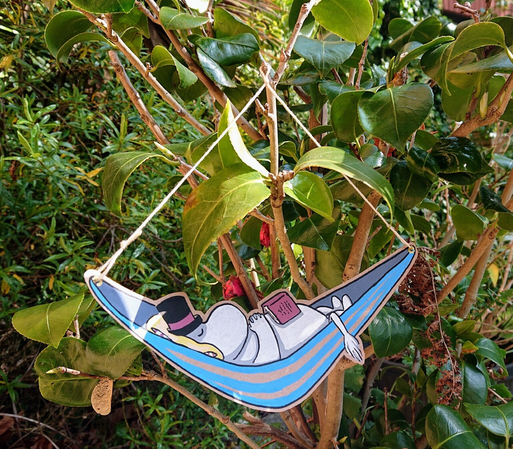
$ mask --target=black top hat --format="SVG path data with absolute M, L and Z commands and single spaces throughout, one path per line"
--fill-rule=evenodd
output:
M 170 332 L 174 334 L 184 336 L 195 330 L 203 321 L 199 315 L 194 316 L 184 295 L 177 294 L 175 295 L 171 295 L 160 303 L 157 307 L 167 324 Z

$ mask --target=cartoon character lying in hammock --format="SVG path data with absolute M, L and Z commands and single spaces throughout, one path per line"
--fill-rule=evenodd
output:
M 247 316 L 235 303 L 223 302 L 211 309 L 206 318 L 192 308 L 187 297 L 183 294 L 173 294 L 160 300 L 156 308 L 160 313 L 151 317 L 146 324 L 147 330 L 187 347 L 238 365 L 264 364 L 288 357 L 319 332 L 332 321 L 344 335 L 347 355 L 357 363 L 363 363 L 362 343 L 360 339 L 350 334 L 341 320 L 340 315 L 352 305 L 351 299 L 345 294 L 341 299 L 332 295 L 331 307 L 320 306 L 315 308 L 310 305 L 296 302 L 291 294 L 286 290 L 281 290 L 260 306 L 261 311 L 255 311 Z

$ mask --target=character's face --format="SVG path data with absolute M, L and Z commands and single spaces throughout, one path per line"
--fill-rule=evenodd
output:
M 211 344 L 218 348 L 223 354 L 226 359 L 234 358 L 241 350 L 246 340 L 248 332 L 248 324 L 246 316 L 236 306 L 229 304 L 223 304 L 214 309 L 206 321 L 187 336 L 198 342 Z

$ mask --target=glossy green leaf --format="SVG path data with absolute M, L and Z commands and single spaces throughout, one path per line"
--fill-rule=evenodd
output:
M 433 449 L 461 449 L 465 448 L 482 449 L 486 449 L 473 433 L 460 415 L 450 407 L 443 405 L 434 405 L 432 409 L 428 414 L 426 418 L 426 434 L 429 445 Z
M 76 7 L 88 12 L 97 14 L 118 13 L 122 12 L 127 13 L 131 11 L 135 4 L 135 0 L 70 0 L 71 3 Z
M 322 80 L 318 85 L 320 93 L 326 96 L 331 103 L 342 93 L 355 90 L 353 86 L 349 86 L 332 81 L 328 80 Z
M 485 404 L 488 396 L 488 387 L 486 378 L 480 370 L 467 362 L 463 363 L 462 378 L 463 389 L 462 392 L 462 398 L 464 402 L 474 404 Z
M 223 168 L 242 162 L 258 172 L 263 176 L 267 177 L 269 173 L 251 154 L 246 147 L 236 124 L 233 124 L 235 120 L 233 115 L 231 103 L 228 101 L 219 122 L 219 126 L 218 133 L 221 134 L 232 124 L 227 134 L 219 141 L 219 153 Z
M 328 288 L 333 288 L 340 284 L 343 280 L 343 272 L 352 247 L 353 237 L 346 235 L 336 235 L 332 243 L 330 251 L 326 251 L 316 250 L 316 263 L 315 272 L 316 276 L 323 285 Z M 362 263 L 362 271 L 368 266 L 368 257 L 364 256 Z
M 85 353 L 85 358 L 90 370 L 97 375 L 105 376 L 116 379 L 122 376 L 129 368 L 137 357 L 145 347 L 144 345 L 122 328 L 114 326 L 102 330 L 96 333 L 88 342 Z
M 48 48 L 51 54 L 56 57 L 60 49 L 71 39 L 80 34 L 84 33 L 90 29 L 93 25 L 87 18 L 85 15 L 77 11 L 63 11 L 52 17 L 52 18 L 48 23 L 45 30 L 45 40 Z
M 333 208 L 333 198 L 330 190 L 322 178 L 311 172 L 304 171 L 296 173 L 293 179 L 289 180 L 284 185 L 284 190 L 286 194 L 303 206 L 308 208 L 331 221 Z
M 395 39 L 414 27 L 412 23 L 406 19 L 400 17 L 396 17 L 391 20 L 388 25 L 388 31 L 392 39 Z
M 387 227 L 380 224 L 381 228 L 372 238 L 368 244 L 367 252 L 370 259 L 374 259 L 377 255 L 384 247 L 386 245 L 390 242 L 394 235 L 392 231 L 390 231 Z
M 198 48 L 196 49 L 199 62 L 201 66 L 204 70 L 206 75 L 211 79 L 220 85 L 226 87 L 230 88 L 234 88 L 237 86 L 223 68 L 214 60 L 209 56 L 202 50 L 202 49 Z
M 183 12 L 179 11 L 176 9 L 168 7 L 161 7 L 159 17 L 164 28 L 170 30 L 183 30 L 196 28 L 208 22 L 208 17 L 200 16 L 194 16 L 190 14 Z
M 413 329 L 411 325 L 401 313 L 392 307 L 384 307 L 378 314 L 369 326 L 369 332 L 374 349 L 377 357 L 384 357 L 396 354 L 403 350 L 410 342 L 413 334 Z
M 499 213 L 499 215 L 498 226 L 503 229 L 510 231 L 513 231 L 513 215 L 510 213 Z
M 321 167 L 336 171 L 344 175 L 362 182 L 380 193 L 387 202 L 390 208 L 393 209 L 394 201 L 394 197 L 392 187 L 384 177 L 379 173 L 363 163 L 353 156 L 340 149 L 333 147 L 322 147 L 310 151 L 300 158 L 294 170 L 297 173 L 302 170 L 312 167 Z
M 18 311 L 14 315 L 12 319 L 12 325 L 19 333 L 30 339 L 51 345 L 56 348 L 77 314 L 85 295 L 81 293 L 66 299 L 45 304 L 38 305 Z
M 503 349 L 499 348 L 497 344 L 493 341 L 487 338 L 481 338 L 474 343 L 479 348 L 477 353 L 485 358 L 490 360 L 505 370 L 507 370 L 505 364 L 504 360 L 507 352 Z
M 111 212 L 121 215 L 121 200 L 124 187 L 128 178 L 136 168 L 149 159 L 156 157 L 166 159 L 162 155 L 155 153 L 136 151 L 130 151 L 132 152 L 117 153 L 108 157 L 103 173 L 103 180 L 102 185 L 105 204 Z
M 259 52 L 259 45 L 256 39 L 252 34 L 246 33 L 219 39 L 207 38 L 200 38 L 195 43 L 206 55 L 217 63 L 222 66 L 227 66 L 236 65 L 248 62 L 255 52 Z
M 424 44 L 433 40 L 438 36 L 441 28 L 441 23 L 436 17 L 432 16 L 423 20 L 413 27 L 409 28 L 402 34 L 394 39 L 389 45 L 389 47 L 397 51 L 407 43 L 412 41 L 416 41 Z
M 422 56 L 421 61 L 421 65 L 422 69 L 427 76 L 431 78 L 436 79 L 442 63 L 444 55 L 447 50 L 452 44 L 450 43 L 445 43 L 436 48 L 432 49 L 428 51 Z
M 331 191 L 334 199 L 354 204 L 359 207 L 363 207 L 364 201 L 361 195 L 352 187 L 346 179 L 342 179 L 342 180 L 335 183 L 330 186 Z M 372 189 L 362 182 L 357 181 L 353 181 L 353 182 L 360 192 L 367 198 Z
M 184 246 L 187 260 L 193 274 L 195 274 L 201 258 L 209 245 L 221 235 L 227 232 L 239 220 L 270 196 L 270 190 L 264 185 L 264 180 L 258 172 L 254 171 L 245 164 L 236 164 L 222 170 L 206 181 L 201 183 L 189 196 L 185 205 L 182 222 Z
M 483 219 L 479 215 L 463 205 L 455 205 L 451 210 L 451 215 L 455 227 L 458 240 L 477 240 L 484 231 L 485 223 Z
M 312 39 L 299 35 L 294 47 L 294 51 L 315 67 L 324 76 L 332 69 L 337 67 L 344 63 L 351 55 L 355 48 L 355 43 L 338 40 L 322 40 Z
M 66 62 L 71 51 L 75 45 L 79 43 L 92 42 L 109 42 L 105 37 L 97 33 L 91 32 L 87 32 L 85 33 L 77 34 L 65 43 L 59 50 L 56 56 L 56 60 L 59 62 Z
M 400 431 L 395 431 L 388 434 L 382 438 L 379 445 L 385 448 L 396 449 L 416 449 L 415 442 L 411 436 L 404 432 Z M 402 380 L 400 377 L 398 380 Z
M 448 81 L 448 91 L 442 90 L 442 105 L 443 109 L 450 118 L 457 121 L 463 121 L 469 110 L 470 103 L 475 89 L 473 87 L 467 88 L 459 88 Z
M 91 405 L 91 392 L 98 382 L 98 380 L 74 375 L 57 373 L 53 374 L 47 374 L 47 372 L 61 366 L 89 373 L 89 367 L 85 359 L 86 344 L 84 341 L 70 337 L 66 337 L 61 340 L 58 348 L 54 348 L 49 346 L 42 351 L 37 358 L 35 363 L 34 368 L 38 376 L 39 390 L 44 398 L 53 402 L 64 405 L 74 407 L 82 407 Z
M 452 137 L 448 137 L 439 139 L 432 149 L 431 154 L 438 164 L 440 168 L 439 176 L 455 184 L 464 185 L 470 185 L 484 175 L 493 171 L 484 160 L 479 151 L 473 142 L 466 138 Z
M 225 9 L 217 5 L 214 11 L 214 29 L 216 38 L 222 38 L 247 33 L 252 34 L 259 43 L 259 37 L 258 32 Z
M 299 245 L 326 251 L 330 250 L 340 224 L 341 212 L 340 206 L 336 205 L 333 210 L 332 216 L 330 220 L 327 219 L 318 214 L 314 214 L 310 217 L 288 229 L 287 233 L 291 242 Z
M 487 187 L 482 185 L 479 190 L 480 196 L 485 210 L 491 210 L 499 212 L 511 213 L 507 207 L 502 204 L 501 196 L 496 193 Z
M 432 157 L 430 153 L 419 148 L 414 146 L 408 152 L 406 162 L 407 160 L 407 165 L 410 170 L 420 176 L 434 182 L 437 178 L 437 174 L 441 171 L 436 160 Z
M 331 123 L 338 139 L 344 142 L 355 142 L 359 136 L 363 133 L 363 129 L 359 122 L 358 111 L 358 104 L 365 91 L 349 91 L 341 94 L 333 101 L 331 111 Z
M 262 226 L 263 222 L 259 219 L 255 217 L 250 217 L 244 224 L 241 230 L 240 234 L 240 238 L 243 243 L 250 247 L 258 250 L 262 250 L 262 246 L 260 242 L 260 233 Z
M 456 240 L 445 246 L 440 250 L 441 256 L 440 262 L 446 267 L 450 266 L 458 257 L 462 249 L 464 242 L 463 240 Z
M 423 130 L 417 130 L 415 137 L 415 145 L 426 151 L 430 150 L 435 144 L 438 140 L 435 136 L 428 132 Z
M 167 49 L 160 45 L 156 45 L 152 52 L 152 64 L 153 64 L 156 77 L 160 80 L 160 75 L 171 77 L 175 70 L 158 73 L 164 68 L 170 66 L 175 68 L 179 78 L 180 82 L 176 87 L 171 79 L 171 86 L 185 89 L 193 85 L 198 79 L 196 75 L 176 59 Z M 169 86 L 169 79 L 164 81 L 164 87 Z
M 411 219 L 414 229 L 426 235 L 431 235 L 431 231 L 432 231 L 430 222 L 424 217 L 420 215 L 415 214 L 411 214 Z
M 427 195 L 432 185 L 433 182 L 411 171 L 405 161 L 401 161 L 395 164 L 390 173 L 390 182 L 393 187 L 396 205 L 404 211 L 412 208 L 418 205 Z
M 187 160 L 190 164 L 195 164 L 205 153 L 216 140 L 217 138 L 217 133 L 213 133 L 191 142 L 190 142 L 186 151 L 185 156 Z M 213 175 L 224 168 L 223 162 L 219 153 L 219 145 L 218 145 L 210 151 L 210 152 L 200 164 L 200 167 L 212 176 Z
M 372 8 L 369 2 L 364 0 L 323 0 L 311 9 L 315 18 L 323 27 L 341 37 L 346 41 L 353 42 L 360 44 L 367 38 L 371 31 L 373 24 L 373 13 Z
M 475 404 L 469 404 L 465 403 L 465 409 L 475 420 L 489 431 L 495 435 L 506 437 L 509 440 L 513 432 L 513 403 L 496 406 L 492 406 Z
M 402 86 L 389 88 L 372 95 L 364 95 L 360 101 L 358 106 L 360 122 L 364 130 L 375 136 L 384 140 L 400 150 L 404 149 L 408 139 L 423 123 L 428 116 L 433 104 L 433 93 L 428 85 L 416 83 L 412 83 Z
M 505 46 L 504 37 L 504 33 L 502 29 L 498 24 L 491 22 L 480 22 L 467 27 L 459 34 L 454 43 L 451 54 L 451 59 L 471 50 L 486 46 Z
M 513 168 L 513 159 L 512 159 L 501 154 L 493 154 L 493 156 L 492 157 L 499 166 L 500 167 L 508 171 L 512 170 Z
M 130 49 L 130 50 L 139 57 L 142 46 L 142 36 L 137 28 L 133 27 L 126 29 L 123 33 L 118 33 L 123 41 Z
M 131 28 L 136 28 L 140 34 L 148 38 L 150 37 L 149 30 L 148 21 L 148 17 L 141 11 L 137 8 L 133 8 L 129 13 L 117 13 L 112 15 L 112 24 L 113 28 L 118 34 L 122 34 L 127 30 Z
M 425 44 L 415 41 L 407 43 L 398 53 L 399 57 L 396 59 L 394 67 L 394 73 L 399 71 L 405 67 L 411 62 L 417 58 L 421 57 L 425 53 L 430 50 L 442 44 L 452 41 L 454 39 L 450 36 L 441 36 Z

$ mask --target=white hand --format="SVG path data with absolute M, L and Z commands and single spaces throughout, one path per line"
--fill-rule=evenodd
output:
M 349 333 L 337 313 L 331 313 L 330 318 L 342 333 L 344 335 L 345 343 L 345 347 L 348 354 L 352 360 L 360 364 L 363 364 L 363 356 L 359 339 L 358 339 Z

